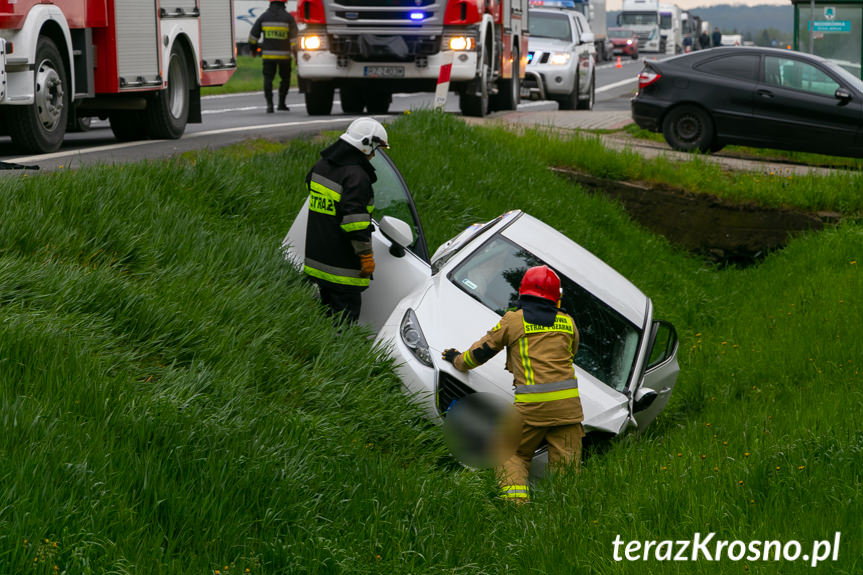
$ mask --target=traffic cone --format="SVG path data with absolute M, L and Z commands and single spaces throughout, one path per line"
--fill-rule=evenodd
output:
M 621 57 L 619 56 L 617 57 L 616 68 L 622 68 Z

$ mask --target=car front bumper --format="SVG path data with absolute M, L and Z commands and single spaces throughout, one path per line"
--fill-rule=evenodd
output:
M 529 65 L 526 68 L 526 73 L 531 73 L 540 76 L 544 94 L 547 96 L 552 95 L 566 95 L 571 93 L 576 84 L 577 68 L 577 59 L 574 65 L 571 61 L 569 66 L 563 66 L 547 64 Z

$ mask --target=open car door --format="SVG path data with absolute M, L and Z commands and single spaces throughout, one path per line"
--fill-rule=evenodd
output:
M 644 429 L 663 409 L 670 398 L 679 370 L 677 355 L 679 343 L 675 329 L 670 323 L 660 320 L 655 320 L 652 324 L 650 335 L 650 351 L 647 365 L 638 388 L 635 393 L 632 405 L 633 417 L 639 429 Z
M 372 214 L 374 229 L 372 239 L 376 268 L 369 288 L 362 293 L 362 306 L 360 322 L 378 331 L 400 300 L 430 278 L 431 274 L 427 244 L 411 194 L 403 178 L 389 157 L 379 148 L 370 162 L 376 170 L 377 180 L 373 185 L 375 210 Z M 282 244 L 287 258 L 301 271 L 304 258 L 308 205 L 307 197 Z

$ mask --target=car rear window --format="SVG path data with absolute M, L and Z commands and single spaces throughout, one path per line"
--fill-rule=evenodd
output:
M 751 81 L 756 81 L 758 77 L 759 61 L 759 56 L 754 54 L 736 54 L 734 55 L 726 55 L 709 60 L 695 66 L 695 69 L 701 72 L 711 74 Z

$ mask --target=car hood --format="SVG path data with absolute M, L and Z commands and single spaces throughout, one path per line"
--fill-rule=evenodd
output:
M 414 310 L 429 347 L 436 368 L 463 382 L 476 392 L 490 392 L 509 400 L 513 399 L 512 375 L 505 369 L 506 352 L 502 351 L 483 365 L 466 373 L 459 372 L 450 364 L 440 359 L 443 349 L 454 348 L 464 351 L 498 323 L 500 316 L 472 298 L 456 286 L 442 273 L 437 273 L 430 287 L 415 304 Z M 629 415 L 627 398 L 576 366 L 576 371 L 585 418 L 584 425 L 587 430 L 600 430 L 615 434 L 619 433 L 627 423 Z

